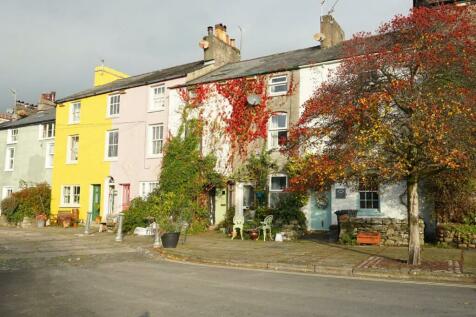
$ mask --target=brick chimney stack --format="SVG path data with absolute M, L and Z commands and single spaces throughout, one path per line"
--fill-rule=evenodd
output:
M 330 15 L 325 15 L 321 17 L 320 27 L 321 31 L 325 38 L 321 42 L 321 48 L 328 48 L 337 45 L 345 39 L 345 35 L 343 30 L 334 18 Z
M 42 93 L 40 96 L 38 104 L 38 111 L 42 111 L 50 109 L 54 107 L 55 105 L 55 97 L 56 93 L 55 91 L 51 91 L 51 92 Z
M 214 61 L 214 64 L 218 67 L 231 62 L 235 62 L 239 61 L 241 57 L 240 52 L 238 48 L 236 48 L 236 43 L 235 39 L 230 38 L 227 32 L 227 26 L 221 23 L 220 24 L 216 24 L 214 28 L 210 25 L 207 29 L 207 34 L 200 43 L 200 47 L 204 50 L 204 61 Z

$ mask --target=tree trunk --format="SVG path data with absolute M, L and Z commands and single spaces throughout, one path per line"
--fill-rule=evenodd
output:
M 407 208 L 408 212 L 409 234 L 408 265 L 421 265 L 421 247 L 420 238 L 419 217 L 418 194 L 418 182 L 416 177 L 410 177 L 407 182 Z

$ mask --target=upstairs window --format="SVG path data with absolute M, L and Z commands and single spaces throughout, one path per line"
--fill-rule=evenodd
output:
M 76 103 L 72 103 L 70 107 L 70 112 L 69 123 L 73 124 L 81 122 L 80 121 L 80 116 L 81 104 L 78 102 L 74 102 Z
M 11 197 L 13 193 L 13 187 L 9 186 L 4 186 L 2 189 L 2 195 L 1 199 L 5 199 Z
M 107 131 L 106 134 L 106 159 L 114 159 L 118 157 L 118 151 L 119 131 L 117 130 L 113 130 L 111 131 Z
M 151 100 L 150 104 L 149 111 L 157 111 L 165 109 L 165 87 L 166 86 L 162 85 L 161 86 L 153 87 L 151 89 Z
M 75 163 L 78 161 L 79 155 L 79 135 L 73 135 L 68 137 L 68 148 L 67 159 L 68 163 Z
M 268 149 L 272 150 L 273 149 L 277 149 L 282 146 L 286 144 L 288 135 L 288 122 L 286 113 L 279 113 L 271 116 L 269 123 L 268 136 Z
M 149 155 L 154 156 L 156 156 L 162 154 L 163 148 L 163 125 L 161 124 L 156 124 L 158 125 L 153 125 L 149 126 Z
M 9 129 L 7 132 L 7 144 L 13 144 L 18 142 L 18 129 Z
M 109 97 L 108 116 L 111 117 L 119 116 L 120 108 L 120 95 L 112 95 L 110 96 Z
M 374 209 L 378 210 L 379 208 L 379 190 L 378 185 L 376 182 L 372 182 L 369 184 L 365 184 L 367 183 L 360 182 L 359 185 L 359 205 L 360 209 Z
M 15 152 L 15 148 L 13 147 L 8 147 L 6 148 L 5 159 L 5 168 L 4 166 L 5 171 L 13 171 L 14 169 Z
M 55 124 L 53 123 L 46 123 L 41 125 L 40 126 L 40 139 L 50 139 L 55 137 Z
M 288 91 L 288 80 L 286 75 L 282 75 L 280 76 L 275 76 L 270 78 L 268 83 L 269 95 L 272 96 L 283 95 L 287 93 Z

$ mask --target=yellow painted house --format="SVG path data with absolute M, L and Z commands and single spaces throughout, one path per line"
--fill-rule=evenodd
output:
M 71 211 L 78 208 L 80 219 L 85 219 L 88 211 L 93 211 L 93 219 L 100 214 L 100 210 L 105 210 L 107 202 L 103 197 L 103 190 L 107 185 L 111 163 L 104 159 L 105 144 L 107 140 L 103 137 L 112 126 L 112 118 L 107 115 L 108 99 L 109 94 L 105 91 L 96 95 L 83 97 L 81 92 L 62 100 L 58 100 L 56 111 L 56 139 L 52 185 L 51 213 L 54 215 L 61 211 Z M 105 66 L 95 67 L 94 87 L 106 86 L 118 80 L 130 77 L 125 74 Z

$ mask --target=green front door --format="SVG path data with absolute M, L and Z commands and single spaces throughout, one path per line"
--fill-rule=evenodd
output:
M 331 192 L 326 192 L 324 193 L 312 193 L 310 199 L 311 224 L 311 230 L 328 230 L 331 224 Z
M 225 220 L 226 210 L 226 190 L 217 188 L 216 190 L 215 199 L 215 224 L 219 224 L 221 222 Z
M 91 207 L 92 213 L 92 220 L 94 221 L 100 214 L 100 206 L 101 190 L 101 186 L 99 185 L 93 185 L 92 205 Z

